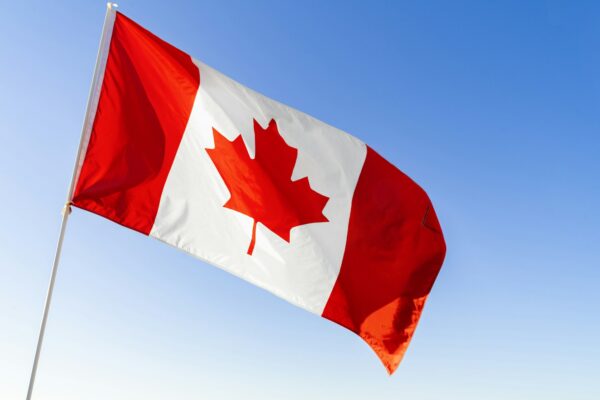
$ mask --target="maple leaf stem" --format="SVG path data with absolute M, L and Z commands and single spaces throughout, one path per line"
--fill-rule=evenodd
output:
M 256 238 L 256 233 L 257 221 L 255 220 L 253 221 L 252 234 L 251 240 L 247 253 L 248 255 L 252 255 L 254 249 Z

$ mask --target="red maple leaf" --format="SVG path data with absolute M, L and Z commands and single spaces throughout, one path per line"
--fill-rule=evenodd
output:
M 234 210 L 253 218 L 252 236 L 247 253 L 252 256 L 256 238 L 256 228 L 258 221 L 283 239 L 289 242 L 291 228 L 304 224 L 329 221 L 322 212 L 329 198 L 311 189 L 308 176 L 292 182 L 291 177 L 297 158 L 298 150 L 288 145 L 280 135 L 276 122 L 272 119 L 266 129 L 262 128 L 258 122 L 254 119 L 255 147 L 255 159 L 250 158 L 241 134 L 230 142 L 213 127 L 215 148 L 206 150 L 213 162 L 230 193 L 230 199 L 222 206 Z

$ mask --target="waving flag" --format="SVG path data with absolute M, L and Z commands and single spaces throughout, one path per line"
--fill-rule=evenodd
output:
M 311 117 L 250 90 L 151 34 L 119 12 L 110 22 L 111 35 L 97 91 L 92 97 L 91 115 L 76 170 L 72 204 L 178 248 L 269 291 L 291 303 L 337 323 L 360 335 L 375 351 L 390 373 L 396 369 L 411 339 L 429 293 L 445 256 L 445 244 L 437 217 L 425 191 L 360 140 Z

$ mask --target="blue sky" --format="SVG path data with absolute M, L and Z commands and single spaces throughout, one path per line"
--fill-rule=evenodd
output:
M 171 43 L 248 86 L 358 136 L 421 184 L 431 196 L 447 238 L 448 254 L 407 355 L 396 374 L 390 378 L 366 344 L 346 330 L 295 307 L 251 285 L 165 245 L 80 210 L 74 210 L 69 224 L 36 385 L 37 399 L 163 399 L 170 398 L 353 399 L 376 398 L 437 399 L 596 399 L 600 397 L 600 288 L 600 51 L 600 4 L 592 1 L 536 1 L 261 2 L 227 1 L 178 2 L 122 1 L 120 10 Z M 3 16 L 0 28 L 0 184 L 2 188 L 0 250 L 0 399 L 24 398 L 63 204 L 76 151 L 105 8 L 104 2 L 1 2 Z

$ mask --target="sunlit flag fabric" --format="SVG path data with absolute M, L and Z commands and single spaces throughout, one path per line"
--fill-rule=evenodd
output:
M 82 154 L 77 164 L 76 183 L 72 204 L 169 244 L 248 281 L 300 307 L 335 322 L 360 335 L 376 353 L 391 374 L 397 367 L 412 337 L 428 295 L 445 257 L 445 244 L 437 218 L 428 196 L 417 184 L 358 139 L 305 114 L 256 93 L 165 42 L 118 12 L 112 23 L 111 37 L 96 104 L 92 104 L 91 127 L 83 139 Z

